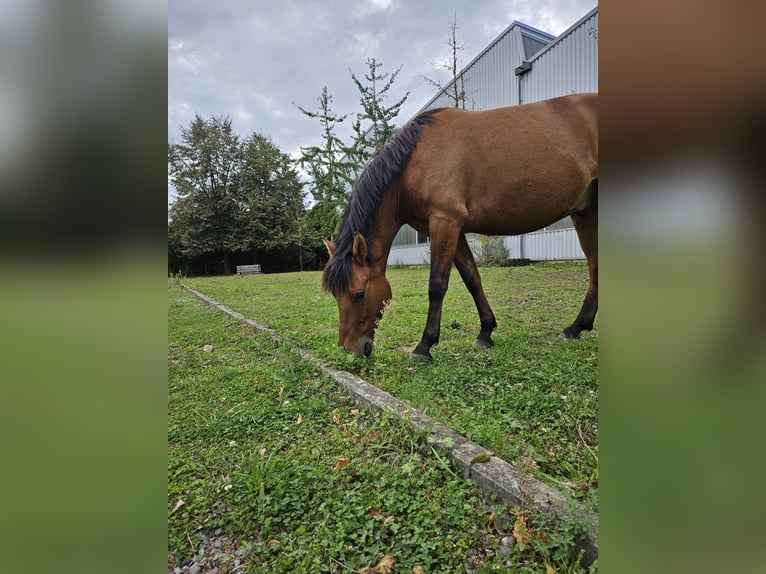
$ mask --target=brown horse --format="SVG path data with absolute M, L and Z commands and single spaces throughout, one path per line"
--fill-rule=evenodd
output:
M 498 326 L 482 287 L 481 280 L 465 234 L 471 232 L 493 235 L 515 235 L 533 231 L 570 215 L 588 262 L 590 285 L 577 318 L 559 337 L 576 339 L 582 330 L 592 329 L 597 309 L 598 264 L 597 225 L 598 139 L 597 94 L 579 94 L 534 103 L 485 111 L 470 111 L 448 108 L 426 111 L 415 117 L 372 157 L 358 179 L 342 219 L 335 245 L 324 240 L 331 256 L 322 276 L 323 288 L 335 296 L 339 310 L 339 345 L 358 355 L 369 356 L 372 352 L 374 331 L 392 291 L 384 272 L 394 236 L 405 222 L 431 238 L 431 258 L 428 319 L 421 339 L 411 358 L 433 360 L 429 349 L 439 341 L 442 306 L 453 262 L 475 302 L 482 327 L 475 343 L 482 347 L 492 347 L 491 332 Z

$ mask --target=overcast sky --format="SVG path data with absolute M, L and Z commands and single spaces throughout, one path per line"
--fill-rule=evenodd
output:
M 420 73 L 443 83 L 449 74 L 436 68 L 450 54 L 447 44 L 449 23 L 456 13 L 459 43 L 463 45 L 462 64 L 466 65 L 515 20 L 557 36 L 598 4 L 595 0 L 222 0 L 170 0 L 168 6 L 168 139 L 179 140 L 179 126 L 186 126 L 196 113 L 204 117 L 229 115 L 237 132 L 244 137 L 255 131 L 271 137 L 279 148 L 297 158 L 301 146 L 315 145 L 322 141 L 318 122 L 302 115 L 292 102 L 312 111 L 317 109 L 317 99 L 325 84 L 333 98 L 333 110 L 339 113 L 358 113 L 358 92 L 350 76 L 349 68 L 360 78 L 367 72 L 366 59 L 372 57 L 384 65 L 381 71 L 390 72 L 403 66 L 391 90 L 390 105 L 408 91 L 412 92 L 395 122 L 402 125 L 436 93 L 421 77 Z M 340 128 L 339 135 L 346 139 L 350 134 L 351 117 Z

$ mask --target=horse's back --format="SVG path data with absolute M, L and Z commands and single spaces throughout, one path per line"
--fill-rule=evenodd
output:
M 465 219 L 466 230 L 493 233 L 519 233 L 545 226 L 577 209 L 590 181 L 598 177 L 597 94 L 577 94 L 534 103 L 482 111 L 471 111 L 449 108 L 434 111 L 434 121 L 426 127 L 414 150 L 405 174 L 404 183 L 415 217 L 424 220 L 434 213 L 451 211 Z

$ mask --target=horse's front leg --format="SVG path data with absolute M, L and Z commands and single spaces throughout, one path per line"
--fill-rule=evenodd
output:
M 454 262 L 463 281 L 473 298 L 476 305 L 480 320 L 481 330 L 475 342 L 478 347 L 487 348 L 494 346 L 491 336 L 492 331 L 497 327 L 496 319 L 488 302 L 483 289 L 480 276 L 473 256 L 464 234 L 460 234 L 458 241 Z
M 448 287 L 450 271 L 455 255 L 458 239 L 461 234 L 453 219 L 432 218 L 429 222 L 429 232 L 431 239 L 431 262 L 428 293 L 429 299 L 429 305 L 427 321 L 421 340 L 411 355 L 411 359 L 418 360 L 432 361 L 433 359 L 430 353 L 430 348 L 439 342 L 443 299 Z

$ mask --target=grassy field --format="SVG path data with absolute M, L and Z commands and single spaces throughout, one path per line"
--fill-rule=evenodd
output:
M 561 524 L 546 516 L 532 516 L 497 504 L 456 475 L 444 458 L 421 436 L 414 436 L 400 420 L 361 412 L 336 385 L 284 347 L 275 348 L 271 339 L 212 309 L 172 283 L 169 289 L 169 444 L 168 489 L 169 568 L 206 560 L 197 550 L 201 537 L 220 530 L 226 536 L 228 553 L 216 563 L 219 572 L 355 572 L 389 554 L 396 559 L 395 572 L 412 572 L 418 565 L 425 572 L 493 571 L 511 564 L 516 572 L 547 572 L 546 564 L 561 572 L 581 572 L 574 547 L 583 525 Z M 495 555 L 501 535 L 511 535 L 514 527 L 520 538 L 505 555 Z
M 557 334 L 575 318 L 587 286 L 587 271 L 583 262 L 541 263 L 526 267 L 482 269 L 483 284 L 500 326 L 494 333 L 495 348 L 485 351 L 472 345 L 479 328 L 475 306 L 455 272 L 445 300 L 440 344 L 433 349 L 434 363 L 410 363 L 408 355 L 420 337 L 426 319 L 428 270 L 424 268 L 390 269 L 388 273 L 394 296 L 377 330 L 375 351 L 370 359 L 353 357 L 337 347 L 337 306 L 332 296 L 320 291 L 320 272 L 194 279 L 186 281 L 192 287 L 278 331 L 292 343 L 360 376 L 423 411 L 526 471 L 596 507 L 598 475 L 597 416 L 598 329 L 584 333 L 578 341 L 557 340 Z
M 575 547 L 585 525 L 563 524 L 546 515 L 533 515 L 500 505 L 454 474 L 443 453 L 435 450 L 423 436 L 413 435 L 400 420 L 360 412 L 335 383 L 283 346 L 275 348 L 271 339 L 206 306 L 171 281 L 169 285 L 168 568 L 207 560 L 198 550 L 201 538 L 217 532 L 227 540 L 214 562 L 219 572 L 356 572 L 388 555 L 396 560 L 393 572 L 488 572 L 511 568 L 516 572 L 582 572 Z M 335 302 L 318 293 L 309 279 L 319 277 L 315 274 L 215 279 L 204 283 L 243 288 L 264 287 L 262 278 L 273 284 L 260 298 L 275 300 L 276 294 L 311 292 L 332 317 Z M 305 346 L 317 336 L 247 311 L 262 321 L 287 331 L 303 332 Z M 379 357 L 366 363 L 368 368 L 387 354 L 384 344 Z M 347 359 L 325 342 L 335 358 Z M 404 373 L 410 373 L 407 362 L 398 360 Z M 500 553 L 502 538 L 512 545 Z M 202 280 L 190 282 L 203 291 Z M 280 277 L 289 288 L 278 289 Z

